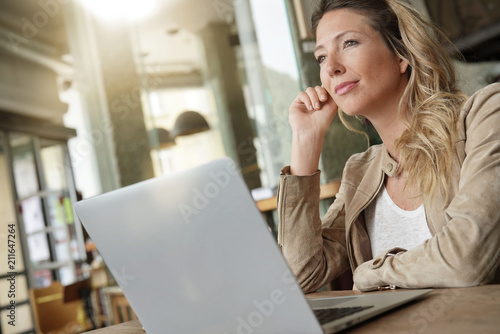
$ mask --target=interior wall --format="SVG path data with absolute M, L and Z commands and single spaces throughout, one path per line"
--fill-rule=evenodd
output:
M 62 118 L 67 109 L 67 105 L 59 100 L 57 80 L 57 74 L 48 68 L 25 59 L 15 54 L 0 49 L 0 109 L 6 111 L 14 112 L 34 117 L 47 119 L 58 124 L 62 124 L 63 120 Z

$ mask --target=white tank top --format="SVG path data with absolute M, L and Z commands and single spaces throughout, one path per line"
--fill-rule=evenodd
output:
M 375 257 L 384 251 L 388 250 L 395 247 L 399 247 L 408 250 L 422 243 L 426 240 L 432 237 L 427 224 L 424 207 L 423 205 L 412 211 L 407 211 L 402 209 L 395 204 L 389 195 L 384 185 L 372 203 L 365 209 L 365 221 L 367 230 L 371 244 L 372 255 Z

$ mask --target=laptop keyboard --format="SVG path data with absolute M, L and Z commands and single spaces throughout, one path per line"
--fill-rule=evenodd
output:
M 373 307 L 374 306 L 360 306 L 356 307 L 339 307 L 335 308 L 323 309 L 313 310 L 320 324 L 324 324 L 341 318 Z

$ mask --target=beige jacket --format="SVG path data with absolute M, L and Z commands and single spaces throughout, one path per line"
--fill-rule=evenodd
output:
M 368 290 L 380 286 L 393 285 L 404 288 L 445 287 L 465 287 L 500 282 L 500 84 L 493 84 L 477 92 L 466 102 L 461 111 L 459 121 L 459 138 L 456 144 L 456 160 L 453 172 L 449 179 L 451 186 L 451 200 L 446 204 L 443 196 L 437 196 L 430 206 L 425 208 L 427 220 L 432 237 L 419 246 L 408 251 L 401 249 L 389 250 L 373 259 L 368 235 L 365 226 L 363 210 L 369 205 L 380 189 L 386 176 L 391 176 L 398 171 L 398 163 L 391 158 L 383 145 L 373 146 L 363 153 L 353 155 L 346 163 L 339 193 L 321 222 L 319 214 L 320 172 L 307 176 L 289 175 L 289 166 L 282 169 L 278 194 L 278 212 L 280 219 L 278 242 L 291 268 L 305 292 L 312 292 L 325 285 L 344 272 L 350 267 L 354 274 L 354 282 L 359 289 Z

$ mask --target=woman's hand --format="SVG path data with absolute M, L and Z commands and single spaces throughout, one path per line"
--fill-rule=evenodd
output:
M 291 173 L 295 175 L 309 175 L 317 171 L 325 134 L 337 112 L 338 108 L 332 98 L 323 87 L 317 86 L 314 88 L 310 87 L 304 92 L 299 93 L 291 105 L 289 111 L 289 120 L 292 130 L 292 150 Z
M 325 88 L 318 86 L 314 88 L 312 87 L 307 88 L 306 91 L 300 92 L 292 103 L 289 110 L 289 121 L 293 133 L 303 132 L 304 133 L 310 132 L 324 136 L 338 110 L 337 106 Z

